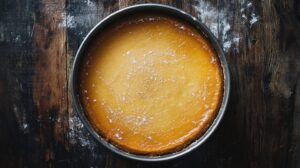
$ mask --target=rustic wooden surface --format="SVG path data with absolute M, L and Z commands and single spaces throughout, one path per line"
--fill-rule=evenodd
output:
M 76 50 L 86 34 L 96 23 L 112 12 L 127 6 L 150 1 L 106 0 L 0 0 L 0 163 L 0 167 L 104 167 L 108 168 L 155 167 L 170 167 L 174 168 L 189 167 L 214 167 L 293 168 L 300 167 L 300 39 L 300 0 L 256 0 L 226 0 L 195 0 L 151 1 L 178 7 L 194 15 L 204 22 L 215 34 L 224 48 L 231 69 L 232 83 L 232 89 L 229 106 L 224 119 L 219 128 L 205 144 L 186 156 L 172 161 L 157 163 L 148 163 L 129 160 L 111 153 L 94 140 L 87 132 L 73 110 L 69 92 L 69 84 L 70 70 Z

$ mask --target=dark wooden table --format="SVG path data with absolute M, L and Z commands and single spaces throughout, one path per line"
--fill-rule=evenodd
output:
M 112 153 L 99 144 L 88 133 L 74 112 L 69 91 L 70 68 L 72 64 L 76 50 L 88 31 L 98 22 L 112 12 L 124 7 L 150 1 L 106 0 L 102 1 L 86 0 L 0 0 L 0 163 L 0 167 L 94 167 L 118 168 L 133 167 L 170 167 L 174 168 L 197 167 L 219 167 L 238 168 L 242 167 L 265 168 L 293 168 L 300 167 L 300 13 L 300 0 L 256 0 L 229 0 L 216 0 L 206 1 L 201 0 L 151 1 L 178 7 L 197 17 L 211 29 L 223 46 L 231 69 L 232 89 L 229 106 L 224 119 L 219 128 L 205 144 L 186 156 L 172 161 L 157 163 L 148 163 L 129 160 Z

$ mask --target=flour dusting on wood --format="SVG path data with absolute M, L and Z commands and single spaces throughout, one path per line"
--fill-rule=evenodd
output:
M 62 20 L 59 24 L 59 28 L 60 27 L 75 28 L 77 23 L 75 21 L 74 16 L 68 15 L 64 12 L 63 14 L 62 12 Z
M 197 0 L 194 6 L 197 16 L 211 31 L 216 37 L 219 41 L 223 47 L 224 51 L 227 52 L 231 49 L 238 51 L 238 47 L 241 40 L 241 36 L 239 35 L 238 31 L 235 31 L 231 25 L 232 19 L 233 21 L 234 14 L 230 8 L 229 10 L 229 5 L 224 7 L 220 9 L 213 5 L 209 2 L 201 0 Z M 241 1 L 241 15 L 240 19 L 246 21 L 250 24 L 250 28 L 260 20 L 260 19 L 252 2 Z
M 72 111 L 69 113 L 71 113 L 69 119 L 69 131 L 68 136 L 70 143 L 70 144 L 74 145 L 78 144 L 84 147 L 86 147 L 90 149 L 91 150 L 95 148 L 96 144 L 92 137 L 88 132 L 86 128 L 84 128 L 84 126 L 79 117 Z
M 250 28 L 254 26 L 261 18 L 257 13 L 257 11 L 255 7 L 252 2 L 244 2 L 240 5 L 242 6 L 240 11 L 241 13 L 242 23 L 245 24 L 249 25 Z
M 59 24 L 60 27 L 64 27 L 73 29 L 76 28 L 88 27 L 90 28 L 94 26 L 99 20 L 98 14 L 99 15 L 98 10 L 103 11 L 103 4 L 101 3 L 97 3 L 93 1 L 89 0 L 87 0 L 79 5 L 78 10 L 74 11 L 71 11 L 62 13 L 62 19 L 60 23 Z
M 60 21 L 59 26 L 63 27 L 68 28 L 71 36 L 75 36 L 80 39 L 84 37 L 89 30 L 95 25 L 103 18 L 103 12 L 104 10 L 102 2 L 98 2 L 90 0 L 87 0 L 82 2 L 71 2 L 76 4 L 69 5 L 74 7 L 70 8 L 66 7 L 66 13 L 63 13 L 61 23 Z M 79 145 L 86 148 L 90 150 L 94 150 L 97 145 L 96 141 L 84 126 L 82 122 L 75 112 L 71 109 L 69 117 L 69 127 L 68 138 L 71 145 Z M 93 100 L 96 101 L 98 100 Z
M 229 17 L 227 12 L 223 9 L 218 10 L 217 8 L 208 2 L 200 0 L 198 0 L 194 8 L 197 13 L 197 15 L 201 21 L 202 22 L 207 26 L 208 26 L 211 31 L 215 36 L 220 41 L 223 46 L 223 49 L 227 52 L 231 47 L 235 45 L 237 46 L 239 42 L 240 39 L 238 33 L 233 33 L 229 31 L 233 31 L 229 22 Z M 232 40 L 230 33 L 235 35 L 234 36 L 235 40 Z
M 21 109 L 15 104 L 13 104 L 13 112 L 16 118 L 19 125 L 20 130 L 24 133 L 28 133 L 29 131 L 28 125 L 26 117 L 25 112 L 21 107 Z

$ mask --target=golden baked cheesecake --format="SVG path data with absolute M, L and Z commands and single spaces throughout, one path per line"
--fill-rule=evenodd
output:
M 144 14 L 124 18 L 102 31 L 89 45 L 79 71 L 79 83 L 80 101 L 90 122 L 96 131 L 109 142 L 121 149 L 131 153 L 153 155 L 159 155 L 177 151 L 185 147 L 204 133 L 213 121 L 219 109 L 223 91 L 223 75 L 217 54 L 205 37 L 191 26 L 184 22 L 171 17 L 162 15 Z

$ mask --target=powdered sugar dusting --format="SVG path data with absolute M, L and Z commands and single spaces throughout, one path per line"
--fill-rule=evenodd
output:
M 122 140 L 123 139 L 120 134 L 121 133 L 115 133 L 115 135 L 114 135 L 117 139 Z

